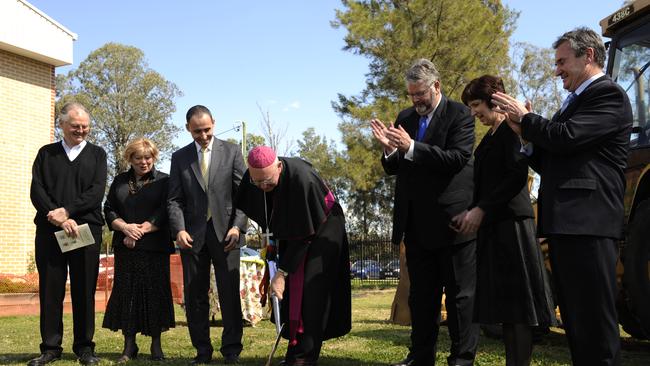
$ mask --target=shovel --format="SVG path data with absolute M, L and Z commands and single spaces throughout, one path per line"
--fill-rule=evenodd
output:
M 283 328 L 284 328 L 284 324 L 281 323 L 280 318 L 280 309 L 279 300 L 275 294 L 272 294 L 271 297 L 273 309 L 275 320 L 276 331 L 277 335 L 272 349 L 265 365 L 266 366 L 271 366 L 272 359 L 280 341 Z

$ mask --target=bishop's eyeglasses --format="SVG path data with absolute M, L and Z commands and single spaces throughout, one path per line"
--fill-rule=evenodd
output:
M 251 184 L 259 187 L 265 185 L 271 184 L 273 180 L 273 177 L 266 178 L 261 180 L 253 180 L 252 176 L 251 178 L 250 176 L 250 182 Z

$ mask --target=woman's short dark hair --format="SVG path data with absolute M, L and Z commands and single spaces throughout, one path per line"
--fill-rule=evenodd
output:
M 485 102 L 489 108 L 493 108 L 494 106 L 491 101 L 491 96 L 496 92 L 506 93 L 502 79 L 498 77 L 490 75 L 483 75 L 481 77 L 471 80 L 464 89 L 461 96 L 462 102 L 466 105 L 468 105 L 470 101 L 477 100 L 481 100 Z

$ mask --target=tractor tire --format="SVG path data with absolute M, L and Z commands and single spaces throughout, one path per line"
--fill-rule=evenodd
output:
M 650 199 L 644 199 L 637 207 L 632 221 L 629 225 L 627 239 L 622 255 L 624 268 L 623 281 L 624 299 L 630 314 L 623 314 L 621 320 L 631 323 L 636 319 L 639 325 L 628 324 L 628 328 L 634 332 L 633 336 L 642 339 L 649 339 L 650 333 L 650 274 L 649 270 L 650 250 Z

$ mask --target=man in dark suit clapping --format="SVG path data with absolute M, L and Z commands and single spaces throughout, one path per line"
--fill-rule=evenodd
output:
M 433 63 L 421 58 L 406 73 L 407 90 L 414 106 L 399 113 L 394 126 L 386 127 L 380 120 L 371 120 L 372 133 L 383 148 L 382 164 L 387 174 L 397 175 L 395 191 L 392 242 L 397 245 L 404 239 L 410 281 L 409 304 L 412 320 L 411 345 L 408 356 L 393 366 L 429 366 L 435 364 L 436 350 L 442 294 L 445 289 L 449 331 L 452 342 L 448 361 L 449 365 L 473 365 L 478 339 L 478 328 L 472 321 L 476 276 L 476 244 L 474 237 L 458 234 L 450 228 L 450 219 L 467 208 L 472 198 L 472 169 L 470 161 L 474 140 L 474 121 L 465 105 L 447 99 L 441 92 L 439 75 Z
M 212 359 L 213 348 L 210 341 L 208 292 L 209 286 L 210 266 L 214 265 L 217 286 L 224 327 L 222 335 L 221 350 L 225 363 L 237 363 L 242 349 L 242 317 L 239 288 L 239 265 L 240 253 L 237 244 L 244 236 L 239 234 L 246 229 L 246 216 L 239 210 L 234 209 L 233 200 L 246 168 L 239 146 L 213 137 L 214 120 L 208 108 L 198 105 L 189 109 L 186 115 L 186 127 L 194 141 L 172 155 L 169 183 L 168 212 L 172 234 L 181 250 L 181 257 L 183 265 L 184 294 L 189 332 L 193 346 L 198 350 L 192 364 L 208 364 Z
M 524 140 L 524 148 L 530 156 L 530 165 L 542 176 L 538 200 L 538 236 L 549 238 L 550 259 L 554 278 L 558 292 L 558 299 L 574 365 L 620 365 L 620 345 L 615 300 L 617 293 L 616 279 L 617 241 L 621 238 L 624 213 L 625 169 L 633 116 L 629 100 L 624 90 L 602 72 L 605 58 L 605 48 L 599 35 L 589 28 L 578 28 L 563 35 L 552 45 L 555 49 L 556 75 L 562 78 L 564 88 L 571 93 L 558 112 L 549 120 L 530 112 L 526 105 L 505 94 L 497 93 L 493 96 L 495 104 L 508 115 L 508 123 Z

